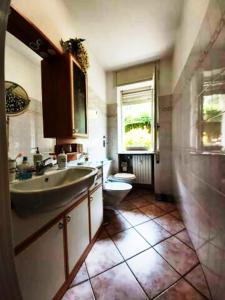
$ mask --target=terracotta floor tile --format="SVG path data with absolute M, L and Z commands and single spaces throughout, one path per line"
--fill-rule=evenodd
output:
M 157 202 L 153 203 L 162 209 L 167 212 L 170 212 L 176 210 L 176 204 L 174 203 L 169 202 L 155 201 Z
M 136 198 L 135 198 L 129 201 L 132 202 L 135 207 L 138 208 L 150 205 L 151 203 L 152 205 L 152 202 L 144 197 L 145 196 L 140 196 Z
M 118 248 L 125 259 L 127 259 L 149 248 L 151 246 L 132 228 L 112 236 L 112 238 Z
M 146 292 L 150 298 L 154 297 L 163 291 L 179 279 L 180 275 L 176 272 L 173 269 L 153 248 L 151 248 L 136 256 L 127 261 L 127 262 L 135 276 Z
M 107 232 L 110 236 L 114 234 L 125 230 L 130 228 L 132 225 L 129 223 L 127 221 L 121 214 L 119 214 L 112 219 L 110 223 L 105 226 L 104 227 Z
M 148 189 L 140 189 L 141 193 L 141 195 L 153 195 L 154 197 L 154 194 L 152 190 Z
M 196 288 L 205 296 L 209 299 L 211 299 L 207 284 L 205 278 L 204 274 L 203 273 L 201 265 L 199 263 L 199 265 L 195 267 L 192 271 L 185 276 L 185 279 L 188 281 Z
M 83 263 L 81 267 L 75 277 L 70 286 L 71 287 L 72 287 L 87 280 L 88 280 L 88 275 L 85 263 Z
M 127 211 L 129 211 L 135 209 L 136 207 L 132 202 L 132 201 L 125 200 L 123 201 L 119 204 L 118 209 L 120 212 Z
M 122 213 L 122 214 L 128 222 L 134 226 L 140 224 L 149 220 L 151 219 L 138 209 L 134 209 L 134 210 L 123 212 Z
M 152 246 L 167 238 L 171 236 L 172 235 L 168 232 L 162 227 L 155 222 L 153 221 L 148 221 L 150 222 L 146 222 L 135 227 L 135 228 Z
M 107 239 L 101 240 L 100 240 L 96 242 L 88 255 L 86 259 L 86 264 L 88 272 L 90 276 L 91 277 L 96 275 L 118 264 L 123 261 L 123 259 L 118 250 L 110 238 Z
M 66 293 L 62 299 L 63 300 L 95 300 L 91 286 L 90 282 L 88 281 L 86 281 L 74 287 L 69 289 Z
M 184 223 L 179 220 L 169 214 L 167 214 L 155 219 L 154 220 L 154 221 L 161 225 L 165 229 L 171 233 L 174 234 L 178 233 L 180 231 L 185 228 Z
M 174 267 L 176 271 L 183 275 L 196 265 L 198 263 L 198 259 L 195 252 L 175 237 L 170 237 L 170 238 L 154 246 L 154 250 L 155 249 Z
M 177 239 L 178 238 L 187 245 L 193 249 L 194 249 L 194 247 L 190 238 L 186 229 L 182 231 L 177 234 L 176 235 Z
M 141 191 L 139 190 L 132 190 L 132 192 L 127 195 L 125 199 L 126 200 L 130 200 L 135 198 L 141 195 Z
M 185 281 L 186 280 L 181 279 L 175 284 L 166 291 L 156 298 L 155 300 L 204 300 L 205 298 L 198 293 L 192 286 Z
M 153 219 L 157 217 L 161 216 L 165 214 L 165 211 L 164 211 L 155 205 L 153 204 L 143 207 L 139 208 L 139 210 L 143 212 L 145 214 L 151 219 Z
M 97 300 L 147 300 L 147 297 L 131 272 L 125 263 L 117 266 L 91 279 L 92 284 L 95 295 Z
M 102 228 L 97 238 L 97 240 L 102 240 L 110 238 L 109 237 L 107 233 L 104 228 Z
M 118 211 L 114 210 L 104 209 L 104 222 L 110 222 L 114 217 L 115 219 L 115 217 L 118 213 Z
M 155 195 L 151 192 L 143 194 L 143 198 L 149 201 L 154 202 L 156 201 Z
M 170 213 L 170 214 L 178 219 L 182 221 L 182 217 L 179 211 L 177 210 L 173 211 Z

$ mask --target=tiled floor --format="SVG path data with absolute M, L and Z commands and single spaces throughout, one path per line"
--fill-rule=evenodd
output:
M 200 265 L 192 244 L 175 204 L 163 202 L 158 202 L 150 192 L 145 190 L 138 190 L 131 193 L 121 204 L 117 211 L 105 211 L 105 223 L 102 231 L 80 270 L 73 281 L 70 288 L 66 293 L 63 300 L 140 300 L 145 299 L 168 300 L 198 300 L 211 299 L 201 266 Z

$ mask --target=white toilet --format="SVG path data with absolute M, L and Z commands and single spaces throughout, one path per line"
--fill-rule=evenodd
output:
M 126 196 L 130 191 L 131 191 L 132 187 L 131 183 L 135 180 L 135 175 L 131 174 L 127 174 L 127 176 L 123 173 L 118 173 L 112 176 L 111 173 L 111 167 L 112 161 L 104 161 L 103 166 L 103 178 L 104 182 L 103 184 L 104 200 L 104 204 L 105 208 L 116 208 L 119 204 Z

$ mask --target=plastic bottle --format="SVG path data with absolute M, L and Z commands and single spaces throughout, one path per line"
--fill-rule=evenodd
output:
M 57 159 L 58 167 L 59 169 L 63 169 L 67 167 L 67 155 L 66 155 L 64 150 L 62 147 L 62 152 L 58 155 Z
M 43 159 L 43 157 L 39 150 L 39 147 L 36 147 L 36 152 L 33 156 L 33 162 L 35 167 L 37 161 L 42 161 Z

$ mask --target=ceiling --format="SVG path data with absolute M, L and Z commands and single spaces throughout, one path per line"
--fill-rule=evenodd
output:
M 71 15 L 75 28 L 75 32 L 85 39 L 98 60 L 105 70 L 114 70 L 133 65 L 157 59 L 172 53 L 175 41 L 176 35 L 180 22 L 183 4 L 183 0 L 63 0 Z

